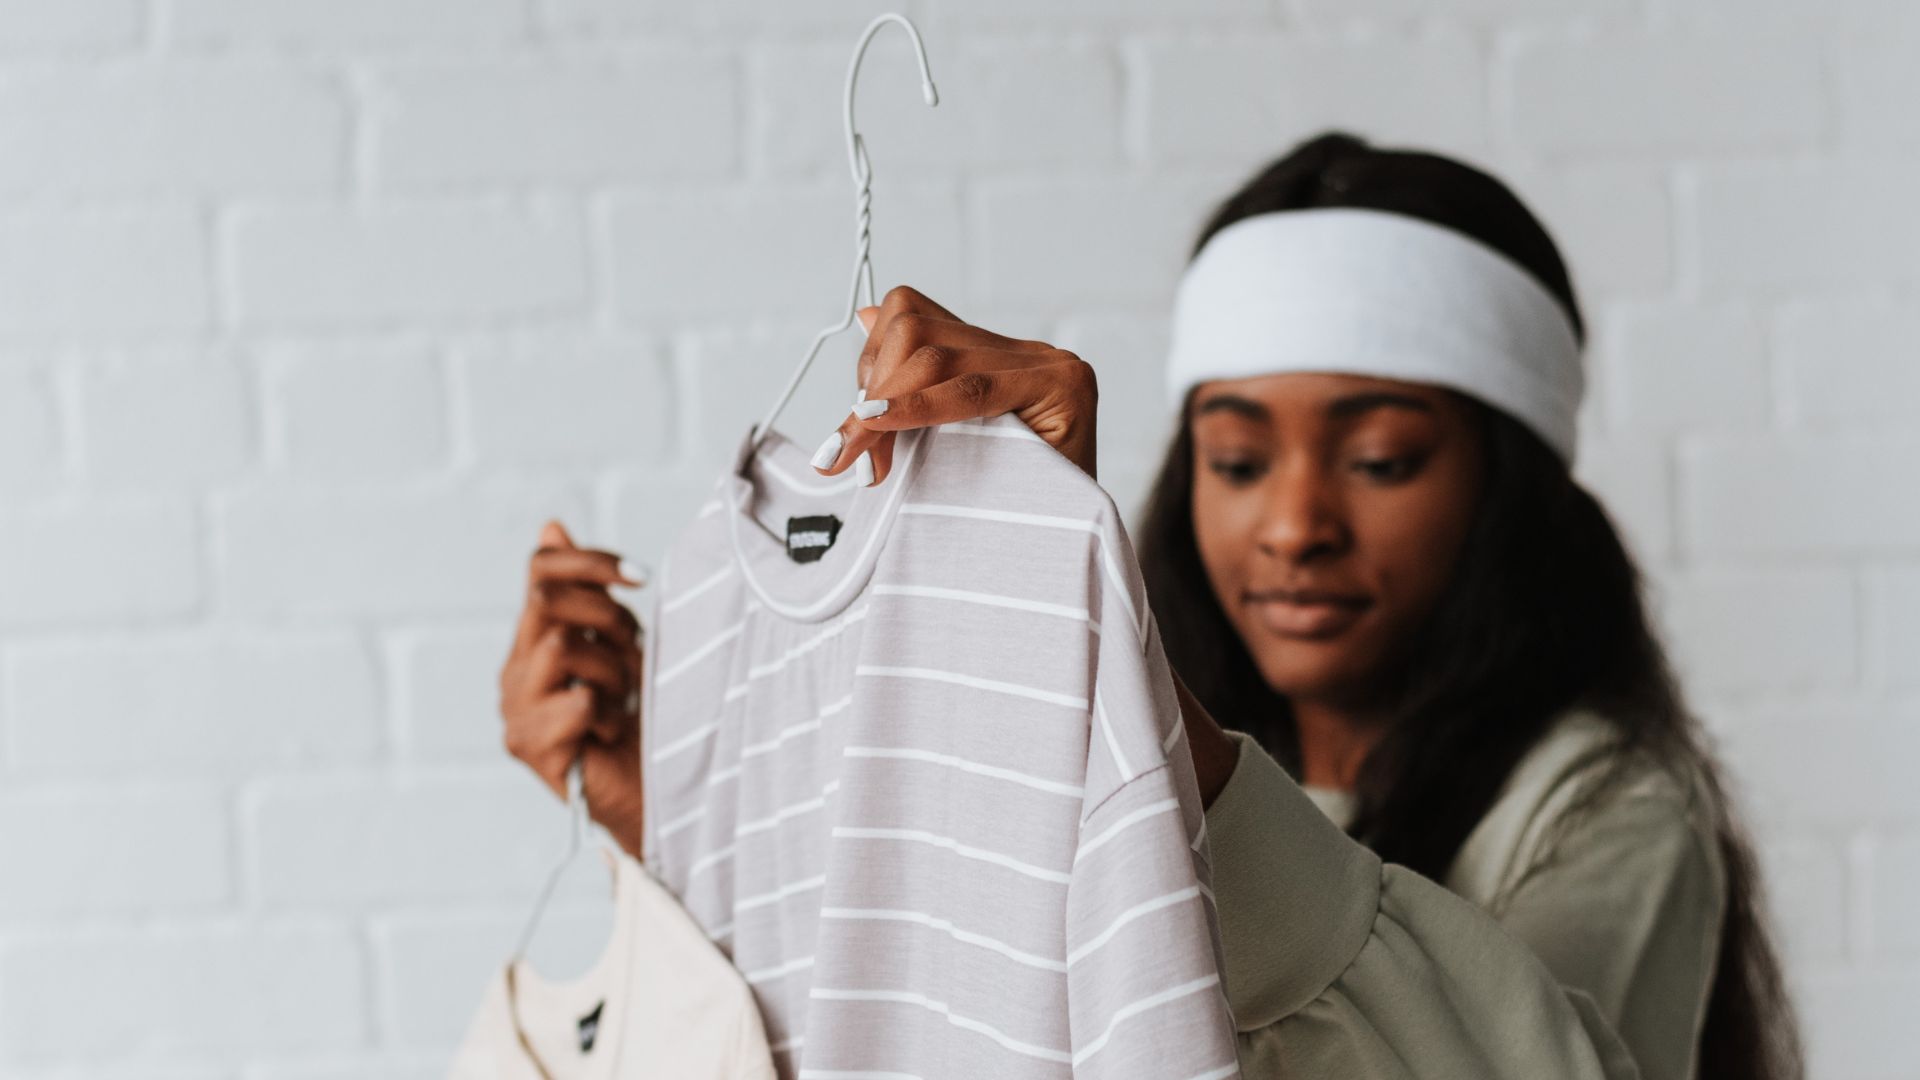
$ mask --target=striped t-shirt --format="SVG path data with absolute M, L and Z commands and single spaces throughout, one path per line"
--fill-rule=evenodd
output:
M 655 594 L 643 694 L 647 862 L 742 972 L 758 998 L 782 1078 L 1186 1078 L 1238 1076 L 1233 1025 L 1224 996 L 1202 808 L 1163 650 L 1120 513 L 1099 486 L 1011 415 L 901 433 L 888 480 L 873 489 L 813 472 L 803 449 L 774 431 L 750 460 L 744 438 L 713 496 L 668 551 Z

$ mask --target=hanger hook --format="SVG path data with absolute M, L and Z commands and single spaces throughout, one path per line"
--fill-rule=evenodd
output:
M 849 64 L 844 97 L 844 116 L 849 162 L 856 189 L 856 256 L 847 308 L 840 321 L 817 334 L 806 354 L 765 417 L 749 432 L 748 457 L 757 452 L 827 338 L 856 326 L 858 302 L 863 294 L 870 305 L 876 302 L 870 254 L 872 166 L 855 122 L 854 105 L 858 73 L 868 45 L 879 30 L 888 23 L 898 23 L 912 41 L 921 75 L 922 95 L 927 106 L 938 105 L 938 93 L 932 80 L 927 55 L 917 28 L 906 16 L 891 12 L 874 18 L 862 33 Z M 745 475 L 746 461 L 741 460 L 740 475 Z
M 851 172 L 855 184 L 864 186 L 871 181 L 871 170 L 865 154 L 864 141 L 858 132 L 855 120 L 855 102 L 858 74 L 869 44 L 882 27 L 889 23 L 896 23 L 907 33 L 914 49 L 921 76 L 922 98 L 929 107 L 938 105 L 938 93 L 932 79 L 926 50 L 918 30 L 906 16 L 896 13 L 886 13 L 877 17 L 867 26 L 857 44 L 849 66 L 845 87 L 844 106 L 845 132 Z

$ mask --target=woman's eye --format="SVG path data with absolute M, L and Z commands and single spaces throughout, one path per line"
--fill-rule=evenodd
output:
M 1242 486 L 1256 481 L 1262 474 L 1265 468 L 1264 463 L 1249 459 L 1214 459 L 1208 464 L 1211 470 L 1232 486 Z
M 1395 483 L 1411 477 L 1418 469 L 1420 462 L 1415 457 L 1361 458 L 1353 462 L 1352 467 L 1354 471 L 1373 481 L 1384 483 Z

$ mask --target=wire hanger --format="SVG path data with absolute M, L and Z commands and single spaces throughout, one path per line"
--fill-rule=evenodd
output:
M 595 852 L 612 864 L 614 857 L 612 850 L 604 843 L 587 846 L 586 839 L 590 828 L 586 803 L 584 796 L 582 762 L 576 757 L 569 767 L 566 778 L 569 828 L 567 845 L 563 854 L 550 871 L 511 956 L 510 963 L 517 964 L 524 959 L 540 920 L 565 873 L 583 853 Z
M 894 12 L 876 17 L 865 29 L 853 52 L 846 78 L 844 100 L 844 122 L 851 173 L 856 186 L 856 258 L 846 311 L 841 321 L 819 332 L 777 401 L 752 433 L 749 456 L 759 448 L 827 339 L 854 326 L 858 307 L 875 305 L 872 267 L 870 262 L 872 169 L 863 139 L 855 127 L 854 106 L 857 77 L 866 49 L 877 32 L 890 22 L 899 24 L 912 41 L 921 74 L 923 99 L 928 106 L 938 106 L 938 95 L 930 74 L 927 55 L 919 33 L 909 18 Z M 859 302 L 864 295 L 865 306 Z

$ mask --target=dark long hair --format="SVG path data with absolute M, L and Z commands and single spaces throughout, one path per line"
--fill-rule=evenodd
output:
M 1699 1051 L 1700 1076 L 1744 1080 L 1793 1080 L 1803 1074 L 1799 1044 L 1778 961 L 1765 927 L 1755 857 L 1731 810 L 1703 732 L 1684 704 L 1643 604 L 1641 576 L 1604 510 L 1540 438 L 1503 412 L 1473 402 L 1487 447 L 1484 493 L 1457 569 L 1410 655 L 1409 669 L 1396 674 L 1394 718 L 1360 770 L 1353 833 L 1386 859 L 1442 880 L 1470 831 L 1487 813 L 1513 769 L 1564 711 L 1585 706 L 1608 718 L 1617 729 L 1619 763 L 1641 754 L 1704 776 L 1714 803 L 1726 876 L 1727 908 Z M 1205 225 L 1192 251 L 1227 225 L 1251 215 L 1321 206 L 1358 207 L 1402 213 L 1454 229 L 1505 254 L 1536 277 L 1562 303 L 1582 338 L 1584 327 L 1567 270 L 1546 230 L 1504 185 L 1479 170 L 1435 154 L 1375 148 L 1350 135 L 1330 133 L 1308 141 L 1266 168 L 1222 204 Z M 1195 540 L 1192 504 L 1194 450 L 1190 427 L 1182 421 L 1150 494 L 1138 536 L 1143 572 L 1170 659 L 1202 704 L 1225 724 L 1248 732 L 1293 772 L 1299 769 L 1297 734 L 1287 701 L 1267 683 L 1212 593 Z

